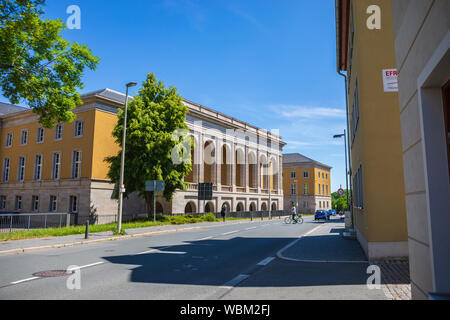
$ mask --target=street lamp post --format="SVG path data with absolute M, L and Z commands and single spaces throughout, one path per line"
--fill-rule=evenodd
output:
M 299 204 L 298 199 L 299 189 L 298 180 L 294 180 L 294 181 L 296 185 L 296 210 L 298 214 L 299 212 Z
M 120 174 L 119 197 L 119 201 L 118 224 L 118 233 L 121 233 L 122 222 L 123 196 L 124 191 L 124 175 L 125 155 L 126 139 L 127 117 L 128 95 L 129 88 L 137 85 L 136 81 L 126 84 L 126 96 L 124 114 L 123 137 L 122 144 L 121 167 Z
M 339 138 L 344 137 L 345 157 L 345 169 L 346 187 L 346 191 L 347 197 L 346 195 L 347 201 L 347 212 L 349 209 L 349 199 L 348 180 L 348 176 L 347 157 L 347 139 L 346 130 L 344 130 L 344 134 L 334 135 L 334 138 Z

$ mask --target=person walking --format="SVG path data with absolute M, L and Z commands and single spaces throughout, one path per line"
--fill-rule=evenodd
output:
M 225 222 L 225 219 L 227 207 L 225 203 L 222 207 L 221 211 L 221 215 L 223 219 L 223 222 Z

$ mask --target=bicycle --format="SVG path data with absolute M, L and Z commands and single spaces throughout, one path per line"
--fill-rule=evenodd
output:
M 285 218 L 284 222 L 287 224 L 292 224 L 290 223 L 298 224 L 302 224 L 304 221 L 302 217 L 300 216 L 296 216 L 294 220 L 293 220 L 291 216 L 289 216 Z

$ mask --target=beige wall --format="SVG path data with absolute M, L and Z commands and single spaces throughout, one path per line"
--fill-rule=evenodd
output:
M 439 97 L 441 88 L 450 78 L 450 0 L 425 0 L 419 1 L 395 0 L 393 3 L 396 57 L 399 74 L 399 105 L 402 135 L 402 152 L 404 163 L 406 201 L 412 294 L 413 299 L 427 299 L 430 292 L 450 293 L 450 278 L 448 274 L 450 267 L 449 249 L 450 237 L 448 231 L 449 220 L 450 194 L 448 180 L 448 172 L 443 125 L 442 102 Z M 425 101 L 425 97 L 436 96 L 432 101 Z M 428 120 L 424 124 L 423 119 Z

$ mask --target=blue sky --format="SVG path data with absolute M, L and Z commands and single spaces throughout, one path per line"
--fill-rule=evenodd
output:
M 96 72 L 86 72 L 84 79 L 85 87 L 81 92 L 87 92 L 106 87 L 123 92 L 125 83 L 132 81 L 142 82 L 148 72 L 152 72 L 167 85 L 176 86 L 183 97 L 265 129 L 279 129 L 284 141 L 288 143 L 284 152 L 298 152 L 333 167 L 332 174 L 332 191 L 336 190 L 342 184 L 345 188 L 344 146 L 343 139 L 333 139 L 334 134 L 342 133 L 346 127 L 344 85 L 343 78 L 336 74 L 334 7 L 333 0 L 280 0 L 130 0 L 126 1 L 84 0 L 47 0 L 46 15 L 50 18 L 60 18 L 66 21 L 69 16 L 66 12 L 67 7 L 75 4 L 81 8 L 81 30 L 66 30 L 63 36 L 68 40 L 87 44 L 101 61 Z

